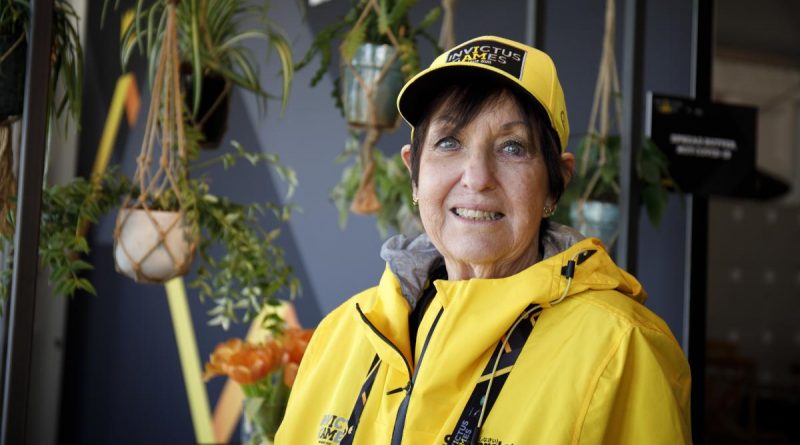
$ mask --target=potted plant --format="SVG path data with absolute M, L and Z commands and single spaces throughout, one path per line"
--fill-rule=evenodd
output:
M 412 24 L 407 13 L 419 0 L 351 0 L 351 7 L 342 19 L 332 23 L 316 34 L 309 49 L 294 69 L 301 69 L 311 63 L 315 56 L 320 55 L 320 63 L 311 80 L 311 87 L 316 86 L 326 72 L 333 58 L 333 48 L 338 42 L 342 68 L 341 74 L 334 82 L 333 94 L 338 108 L 353 126 L 357 128 L 376 125 L 380 128 L 393 128 L 398 116 L 394 104 L 397 94 L 404 83 L 419 70 L 418 42 L 420 38 L 428 40 L 435 49 L 440 52 L 436 39 L 426 30 L 439 19 L 441 8 L 433 7 L 419 23 Z M 368 102 L 366 89 L 374 89 L 372 102 L 379 104 L 375 108 L 376 117 L 367 116 Z M 377 124 L 371 123 L 372 118 Z
M 197 163 L 199 134 L 185 124 L 180 88 L 175 6 L 169 5 L 166 34 L 161 46 L 143 144 L 133 182 L 108 173 L 89 182 L 79 178 L 66 186 L 52 189 L 52 205 L 44 204 L 41 257 L 51 269 L 51 280 L 58 293 L 72 294 L 80 288 L 94 294 L 92 285 L 79 272 L 92 267 L 78 255 L 89 252 L 89 247 L 83 235 L 85 223 L 94 221 L 124 196 L 115 234 L 118 267 L 140 281 L 162 281 L 188 270 L 191 256 L 196 244 L 204 264 L 198 268 L 197 277 L 189 285 L 199 289 L 201 299 L 210 298 L 214 304 L 211 323 L 225 327 L 241 318 L 248 320 L 260 312 L 264 305 L 277 303 L 276 294 L 285 289 L 293 297 L 299 286 L 284 258 L 283 250 L 273 243 L 280 233 L 278 227 L 266 232 L 261 227 L 261 216 L 270 210 L 280 224 L 289 218 L 292 207 L 272 204 L 237 204 L 211 193 L 207 177 L 202 175 L 203 167 L 219 162 L 227 169 L 243 158 L 255 165 L 268 164 L 289 182 L 289 193 L 293 191 L 296 181 L 293 171 L 280 165 L 275 155 L 248 152 L 234 141 L 235 153 L 227 153 L 202 163 Z M 129 240 L 122 237 L 129 228 L 149 224 L 154 226 L 145 232 L 154 240 Z M 153 253 L 165 250 L 170 261 L 166 270 L 151 270 L 148 263 Z M 178 212 L 163 227 L 157 222 L 162 211 Z M 212 255 L 210 250 L 219 244 L 223 245 L 223 255 Z M 178 254 L 177 249 L 188 243 L 190 254 Z M 143 255 L 133 256 L 140 244 L 146 247 L 137 251 Z M 0 284 L 6 293 L 7 281 Z
M 615 19 L 614 0 L 609 0 L 606 5 L 605 26 L 602 52 L 593 104 L 587 132 L 578 145 L 576 171 L 561 200 L 561 206 L 553 218 L 573 226 L 585 235 L 598 237 L 612 250 L 618 236 L 619 216 L 618 200 L 621 192 L 619 183 L 622 124 L 619 81 L 614 53 Z M 666 157 L 650 139 L 645 139 L 637 153 L 633 187 L 638 187 L 651 222 L 658 225 L 668 200 L 667 189 L 672 186 Z M 614 126 L 618 133 L 612 134 Z
M 388 234 L 390 229 L 397 233 L 402 233 L 408 236 L 413 236 L 423 231 L 417 208 L 413 203 L 413 198 L 410 183 L 410 177 L 401 157 L 397 155 L 387 157 L 379 150 L 375 149 L 373 156 L 375 168 L 375 192 L 378 200 L 381 204 L 380 208 L 375 212 L 376 224 L 381 237 L 385 238 Z M 357 157 L 356 162 L 344 168 L 341 181 L 333 189 L 330 195 L 339 212 L 339 225 L 343 230 L 346 225 L 351 205 L 359 188 L 363 169 L 360 157 Z M 350 158 L 358 149 L 358 140 L 352 137 L 347 148 L 339 158 L 341 163 Z
M 395 103 L 397 95 L 405 82 L 419 70 L 418 42 L 420 38 L 427 39 L 436 50 L 440 51 L 435 38 L 426 30 L 440 18 L 441 7 L 432 8 L 418 24 L 411 23 L 408 13 L 418 0 L 352 0 L 350 9 L 342 20 L 331 24 L 316 35 L 309 50 L 295 68 L 300 69 L 309 64 L 316 55 L 320 55 L 320 64 L 310 83 L 314 87 L 326 72 L 332 60 L 332 48 L 340 39 L 339 52 L 341 63 L 340 74 L 334 82 L 333 93 L 338 107 L 355 133 L 351 133 L 350 144 L 357 140 L 360 132 L 366 134 L 359 150 L 345 150 L 345 158 L 358 153 L 357 162 L 343 174 L 343 181 L 335 188 L 332 196 L 340 210 L 349 205 L 351 211 L 362 214 L 379 213 L 379 229 L 384 233 L 387 225 L 398 226 L 398 207 L 404 207 L 404 215 L 415 215 L 409 200 L 401 200 L 402 194 L 396 193 L 391 186 L 398 178 L 383 176 L 393 171 L 389 166 L 399 164 L 399 153 L 394 159 L 376 158 L 376 146 L 382 132 L 395 129 L 399 121 Z M 353 191 L 354 178 L 361 176 L 357 186 Z
M 260 82 L 257 60 L 245 45 L 248 40 L 259 40 L 267 42 L 268 48 L 278 54 L 282 70 L 282 109 L 286 106 L 294 70 L 292 51 L 284 32 L 268 15 L 269 2 L 250 0 L 183 0 L 178 3 L 178 40 L 181 63 L 182 81 L 186 93 L 184 97 L 191 112 L 191 123 L 205 135 L 200 145 L 205 148 L 217 147 L 225 132 L 232 86 L 242 87 L 262 99 L 262 107 L 269 95 Z M 158 49 L 166 31 L 166 6 L 172 0 L 156 0 L 147 6 L 146 0 L 138 0 L 134 23 L 122 33 L 122 64 L 126 67 L 135 48 L 147 56 L 151 82 L 158 62 Z
M 279 324 L 273 323 L 269 327 L 273 333 L 261 342 L 243 341 L 236 337 L 217 345 L 205 366 L 204 378 L 206 381 L 217 376 L 227 376 L 239 384 L 245 396 L 242 430 L 242 443 L 248 445 L 271 444 L 283 418 L 291 389 L 300 363 L 313 333 L 312 329 L 284 328 Z
M 69 110 L 71 116 L 77 120 L 80 114 L 82 89 L 82 70 L 83 56 L 77 28 L 78 17 L 70 2 L 63 0 L 55 0 L 53 7 L 53 28 L 52 59 L 50 81 L 48 88 L 49 107 L 48 114 L 52 117 L 60 117 L 65 110 Z M 0 9 L 0 122 L 22 113 L 27 43 L 29 36 L 30 4 L 28 0 L 7 0 Z M 63 78 L 63 92 L 59 93 L 56 87 Z
M 585 136 L 578 145 L 576 172 L 560 201 L 562 205 L 554 218 L 573 226 L 587 236 L 595 236 L 603 240 L 609 247 L 613 246 L 618 236 L 619 218 L 618 200 L 621 191 L 619 185 L 621 138 L 617 135 L 608 135 L 604 138 L 595 132 Z M 655 226 L 659 224 L 668 200 L 668 190 L 673 187 L 666 156 L 650 139 L 645 139 L 638 152 L 634 186 L 639 187 L 641 199 L 650 220 Z
M 234 150 L 202 162 L 192 161 L 192 170 L 199 176 L 191 179 L 181 188 L 188 201 L 195 203 L 187 214 L 198 233 L 197 251 L 200 263 L 189 286 L 198 290 L 200 299 L 212 301 L 210 324 L 227 327 L 232 323 L 253 318 L 264 306 L 277 304 L 277 295 L 284 290 L 293 297 L 299 290 L 299 284 L 285 260 L 283 250 L 275 243 L 280 234 L 280 225 L 290 218 L 292 207 L 270 203 L 237 203 L 211 192 L 209 175 L 203 172 L 213 165 L 221 164 L 227 169 L 235 167 L 242 160 L 253 166 L 270 166 L 288 182 L 290 194 L 297 184 L 293 170 L 280 164 L 276 155 L 267 153 L 253 154 L 234 142 Z M 85 259 L 91 249 L 85 233 L 88 226 L 116 209 L 124 197 L 138 192 L 138 187 L 115 167 L 91 179 L 79 177 L 64 185 L 47 187 L 43 191 L 40 254 L 42 266 L 46 267 L 55 294 L 68 296 L 80 291 L 96 294 L 95 286 L 81 274 L 94 267 Z M 6 301 L 12 265 L 9 256 L 0 271 L 0 301 Z M 13 230 L 8 234 L 0 234 L 0 250 L 13 244 Z M 166 196 L 163 202 L 152 207 L 172 208 Z M 2 216 L 14 227 L 13 211 Z M 271 228 L 264 229 L 264 218 L 272 216 Z

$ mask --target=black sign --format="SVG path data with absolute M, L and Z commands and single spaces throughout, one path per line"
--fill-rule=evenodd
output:
M 664 152 L 669 160 L 669 169 L 676 183 L 682 192 L 703 195 L 715 194 L 733 196 L 738 195 L 744 184 L 750 184 L 755 174 L 756 146 L 756 127 L 757 109 L 749 107 L 697 101 L 693 99 L 649 93 L 648 98 L 646 131 L 655 144 Z

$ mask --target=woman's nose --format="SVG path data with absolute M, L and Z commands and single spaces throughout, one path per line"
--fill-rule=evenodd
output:
M 481 191 L 494 188 L 495 182 L 494 166 L 488 156 L 483 153 L 471 153 L 465 161 L 461 181 L 463 186 L 474 191 Z

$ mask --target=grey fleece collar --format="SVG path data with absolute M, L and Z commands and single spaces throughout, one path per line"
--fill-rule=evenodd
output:
M 390 238 L 384 243 L 381 249 L 380 256 L 388 264 L 390 269 L 399 280 L 403 295 L 409 302 L 412 310 L 425 287 L 431 271 L 444 263 L 444 259 L 434 246 L 427 235 L 424 233 L 412 239 L 402 235 L 397 235 Z M 540 236 L 543 247 L 544 259 L 563 251 L 585 238 L 577 230 L 548 220 L 544 231 Z

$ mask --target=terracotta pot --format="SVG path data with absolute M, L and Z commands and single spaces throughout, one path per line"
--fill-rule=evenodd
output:
M 189 237 L 189 231 L 180 212 L 173 212 L 137 209 L 120 209 L 116 222 L 114 254 L 117 271 L 139 282 L 154 283 L 162 283 L 172 278 L 187 274 L 194 256 L 195 244 Z

